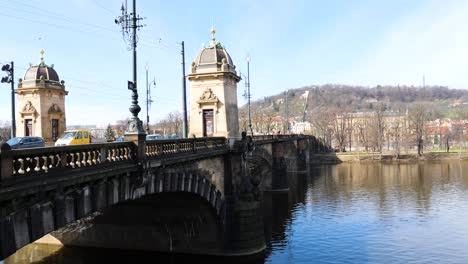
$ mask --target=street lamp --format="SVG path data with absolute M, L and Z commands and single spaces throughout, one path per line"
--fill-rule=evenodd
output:
M 251 96 L 250 89 L 250 71 L 249 66 L 250 62 L 250 58 L 248 55 L 246 59 L 247 63 L 247 89 L 248 107 L 248 124 L 250 135 L 253 135 L 253 133 L 251 121 L 251 105 L 250 100 Z
M 15 105 L 14 86 L 14 62 L 12 61 L 10 67 L 10 64 L 6 64 L 2 66 L 1 70 L 6 72 L 8 75 L 4 77 L 1 78 L 1 83 L 11 83 L 11 112 L 12 116 L 11 133 L 11 138 L 15 137 L 16 133 L 15 109 Z
M 122 28 L 122 33 L 124 40 L 129 42 L 130 48 L 133 52 L 133 81 L 128 81 L 128 89 L 132 91 L 132 103 L 129 109 L 133 116 L 128 123 L 126 134 L 135 134 L 140 135 L 145 133 L 143 128 L 142 121 L 138 117 L 138 113 L 142 110 L 138 104 L 137 77 L 137 54 L 136 50 L 137 44 L 137 30 L 144 26 L 138 23 L 145 18 L 136 15 L 136 0 L 133 0 L 133 12 L 129 14 L 127 11 L 127 6 L 122 6 L 121 10 L 122 14 L 115 19 L 115 23 L 120 25 Z
M 148 80 L 148 71 L 149 67 L 147 63 L 145 66 L 146 74 L 146 105 L 147 121 L 147 125 L 146 130 L 147 134 L 150 134 L 149 125 L 149 107 L 152 105 L 150 104 L 154 101 L 151 98 L 151 88 L 150 90 L 152 83 L 155 87 L 156 86 L 155 77 L 153 80 L 149 85 Z

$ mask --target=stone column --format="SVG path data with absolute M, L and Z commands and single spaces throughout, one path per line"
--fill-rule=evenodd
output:
M 245 157 L 247 149 L 247 145 L 245 140 L 241 140 L 235 142 L 230 152 L 225 157 L 225 178 L 224 182 L 225 198 L 225 216 L 223 221 L 225 234 L 225 255 L 253 255 L 262 252 L 266 248 L 264 232 L 262 206 L 261 195 L 258 195 L 258 191 L 257 187 L 253 186 L 246 169 L 246 161 Z

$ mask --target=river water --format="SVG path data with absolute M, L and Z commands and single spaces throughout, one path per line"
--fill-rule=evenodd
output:
M 165 255 L 137 252 L 109 250 L 69 249 L 61 249 L 51 246 L 29 245 L 3 262 L 8 263 L 210 263 L 410 263 L 468 263 L 468 161 L 455 161 L 453 162 L 409 163 L 398 164 L 392 163 L 360 163 L 321 166 L 315 167 L 307 174 L 289 173 L 290 191 L 285 193 L 265 193 L 264 198 L 265 230 L 269 249 L 263 255 L 245 259 L 225 259 L 202 257 Z

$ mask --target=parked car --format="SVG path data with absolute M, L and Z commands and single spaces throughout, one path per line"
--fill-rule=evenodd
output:
M 155 140 L 164 139 L 164 137 L 162 135 L 158 134 L 150 134 L 152 135 L 147 135 L 146 138 L 146 140 Z
M 124 142 L 125 140 L 124 136 L 122 136 L 117 138 L 113 141 L 116 142 Z
M 72 145 L 83 144 L 87 144 L 91 143 L 91 135 L 89 130 L 85 130 L 79 129 L 81 130 L 69 130 L 65 131 L 61 138 L 60 138 L 55 142 L 55 146 Z
M 45 142 L 43 138 L 35 136 L 27 136 L 23 137 L 16 137 L 9 139 L 6 143 L 13 149 L 35 148 L 37 147 L 45 147 Z
M 177 134 L 171 134 L 173 135 L 169 135 L 165 138 L 170 139 L 180 139 L 180 136 Z

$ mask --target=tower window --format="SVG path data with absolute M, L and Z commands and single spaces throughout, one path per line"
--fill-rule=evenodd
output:
M 57 119 L 52 119 L 52 137 L 53 141 L 56 141 L 58 138 L 59 124 L 59 120 Z

